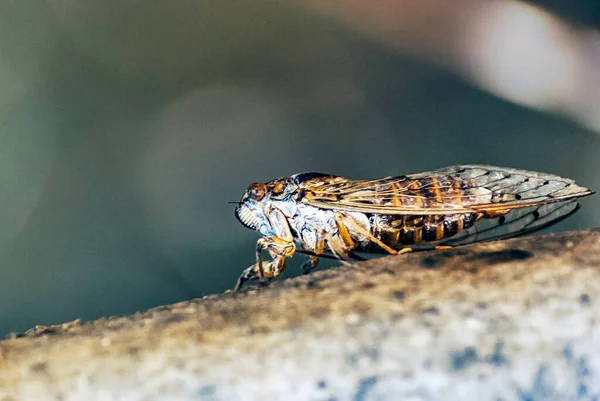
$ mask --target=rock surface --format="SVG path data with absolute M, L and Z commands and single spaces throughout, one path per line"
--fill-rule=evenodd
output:
M 600 392 L 600 229 L 477 244 L 452 249 L 378 258 L 350 266 L 340 267 L 236 293 L 227 293 L 153 309 L 135 315 L 37 328 L 0 342 L 0 400 L 378 400 L 382 399 L 427 400 L 553 400 L 598 399 Z

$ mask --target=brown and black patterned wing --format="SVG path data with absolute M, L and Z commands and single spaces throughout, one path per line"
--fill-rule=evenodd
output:
M 589 189 L 576 185 L 573 180 L 554 175 L 515 169 L 481 165 L 466 165 L 449 167 L 429 172 L 404 176 L 389 177 L 373 180 L 348 180 L 341 177 L 332 177 L 326 180 L 322 179 L 312 185 L 311 180 L 305 181 L 302 186 L 305 190 L 302 202 L 320 208 L 392 215 L 431 215 L 473 213 L 504 213 L 509 210 L 543 205 L 549 203 L 564 202 L 592 194 Z

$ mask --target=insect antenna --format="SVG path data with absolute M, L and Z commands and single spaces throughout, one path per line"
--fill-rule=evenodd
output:
M 229 201 L 225 203 L 230 204 L 236 204 L 240 205 L 244 202 L 236 201 Z

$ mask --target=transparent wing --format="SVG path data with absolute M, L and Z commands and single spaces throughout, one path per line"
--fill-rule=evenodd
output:
M 569 201 L 561 203 L 553 203 L 537 206 L 512 210 L 501 218 L 483 219 L 479 221 L 473 226 L 446 240 L 440 241 L 440 245 L 449 245 L 453 246 L 495 239 L 502 239 L 524 234 L 546 227 L 559 221 L 575 212 L 579 206 L 578 201 Z
M 576 185 L 573 180 L 549 174 L 483 165 L 466 165 L 449 167 L 429 172 L 405 176 L 389 177 L 373 180 L 349 180 L 339 177 L 311 187 L 311 181 L 305 182 L 306 194 L 302 201 L 313 206 L 328 209 L 355 211 L 367 213 L 414 215 L 471 213 L 480 212 L 502 212 L 512 209 L 525 208 L 558 202 L 564 202 L 592 194 L 589 189 Z

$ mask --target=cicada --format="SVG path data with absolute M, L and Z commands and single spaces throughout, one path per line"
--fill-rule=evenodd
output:
M 341 260 L 362 259 L 356 252 L 400 254 L 414 250 L 446 247 L 493 239 L 512 237 L 545 227 L 575 212 L 579 206 L 577 199 L 594 193 L 588 189 L 577 185 L 572 180 L 549 174 L 483 165 L 460 165 L 417 174 L 394 176 L 369 180 L 352 180 L 333 175 L 314 172 L 298 174 L 273 180 L 266 183 L 252 183 L 243 195 L 235 210 L 235 216 L 245 226 L 263 235 L 257 242 L 255 264 L 243 271 L 235 287 L 237 291 L 246 280 L 278 277 L 285 269 L 287 259 L 299 251 L 310 256 L 303 266 L 304 273 L 309 273 L 317 264 L 320 256 L 333 256 Z M 270 260 L 264 262 L 262 254 L 266 250 L 270 255 Z

